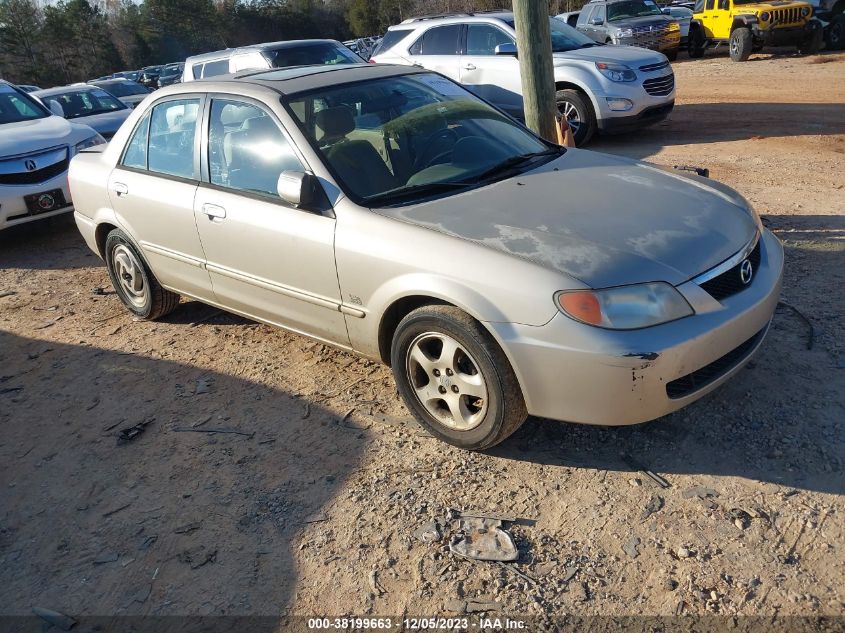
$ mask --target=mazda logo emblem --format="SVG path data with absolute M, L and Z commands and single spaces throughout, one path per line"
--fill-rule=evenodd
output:
M 37 165 L 35 161 L 31 159 L 27 159 L 24 164 L 27 170 L 31 172 L 31 171 L 35 171 L 37 169 Z
M 741 263 L 740 268 L 740 278 L 743 284 L 746 285 L 750 283 L 752 279 L 754 271 L 753 266 L 750 260 L 746 259 Z

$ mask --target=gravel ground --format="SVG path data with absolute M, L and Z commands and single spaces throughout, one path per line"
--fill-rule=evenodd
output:
M 532 418 L 508 442 L 485 454 L 464 453 L 431 439 L 408 418 L 386 368 L 311 341 L 189 301 L 160 323 L 135 322 L 112 293 L 103 263 L 87 251 L 70 220 L 50 221 L 0 234 L 0 290 L 16 293 L 0 299 L 0 614 L 27 614 L 36 605 L 76 615 L 434 615 L 486 609 L 488 613 L 547 617 L 565 615 L 845 615 L 844 506 L 845 484 L 845 219 L 845 55 L 801 57 L 757 55 L 744 65 L 721 56 L 677 63 L 679 105 L 669 121 L 637 135 L 596 141 L 592 149 L 633 156 L 665 165 L 698 164 L 751 199 L 787 247 L 785 302 L 759 355 L 736 379 L 691 407 L 653 423 L 629 428 L 585 427 Z M 457 513 L 471 510 L 502 514 L 520 552 L 517 562 L 500 564 L 457 558 L 448 549 Z M 440 539 L 424 540 L 417 530 L 437 520 Z M 117 434 L 138 424 L 139 436 L 121 444 Z M 669 484 L 664 489 L 639 469 L 653 470 Z

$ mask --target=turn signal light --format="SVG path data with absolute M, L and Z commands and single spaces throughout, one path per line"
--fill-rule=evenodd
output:
M 600 325 L 603 320 L 599 301 L 593 293 L 589 291 L 577 291 L 575 292 L 567 292 L 559 294 L 559 301 L 563 310 L 574 318 L 589 324 L 596 325 Z

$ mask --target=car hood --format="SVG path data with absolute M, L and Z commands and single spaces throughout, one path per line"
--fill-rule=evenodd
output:
M 573 60 L 593 62 L 615 62 L 633 65 L 645 65 L 665 62 L 666 58 L 662 53 L 638 47 L 623 45 L 597 45 L 586 48 L 571 51 L 554 53 L 554 61 L 556 65 Z
M 61 145 L 74 145 L 94 135 L 94 131 L 86 125 L 75 124 L 58 116 L 50 116 L 45 118 L 14 123 L 8 123 L 0 125 L 0 157 L 12 156 L 30 153 Z
M 103 136 L 112 137 L 132 112 L 130 108 L 76 118 L 72 121 L 83 123 L 91 127 Z
M 125 104 L 134 107 L 138 104 L 142 102 L 150 94 L 138 94 L 134 95 L 129 95 L 122 97 L 118 97 L 119 100 Z
M 697 180 L 624 158 L 571 148 L 561 157 L 541 167 L 494 184 L 445 198 L 410 206 L 373 211 L 471 241 L 564 273 L 594 288 L 663 280 L 676 286 L 722 262 L 745 246 L 754 237 L 758 225 L 741 196 L 727 187 L 701 179 Z

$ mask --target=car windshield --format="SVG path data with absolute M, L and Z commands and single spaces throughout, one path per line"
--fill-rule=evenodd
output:
M 49 112 L 48 112 L 24 93 L 16 90 L 8 85 L 0 84 L 0 125 L 10 123 L 15 123 L 49 117 Z
M 313 65 L 329 65 L 363 63 L 362 59 L 346 47 L 328 43 L 316 43 L 300 46 L 289 46 L 263 52 L 273 68 L 280 68 Z
M 168 66 L 163 69 L 160 76 L 168 76 L 180 74 L 182 73 L 182 68 L 178 66 Z
M 55 94 L 42 97 L 45 102 L 55 101 L 61 106 L 66 119 L 79 118 L 126 109 L 126 106 L 112 95 L 101 89 L 94 89 Z
M 642 17 L 661 14 L 661 10 L 653 0 L 625 0 L 621 2 L 607 3 L 607 20 L 610 22 L 638 17 Z
M 565 52 L 599 45 L 588 37 L 567 24 L 556 18 L 550 18 L 550 26 L 552 46 L 553 52 Z M 510 27 L 515 28 L 514 20 L 505 20 Z
M 351 199 L 373 207 L 394 205 L 480 186 L 511 175 L 521 168 L 535 165 L 559 155 L 561 149 L 545 144 L 526 129 L 451 81 L 436 74 L 420 73 L 321 89 L 291 98 L 287 105 L 304 132 Z
M 150 93 L 147 89 L 133 81 L 126 80 L 99 84 L 99 85 L 111 94 L 117 97 L 123 97 L 140 94 L 146 94 Z

